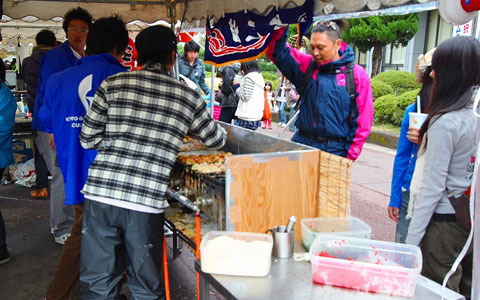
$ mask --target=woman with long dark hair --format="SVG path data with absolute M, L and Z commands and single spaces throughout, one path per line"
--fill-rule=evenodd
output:
M 432 99 L 426 110 L 428 117 L 420 129 L 419 140 L 419 152 L 416 166 L 411 185 L 409 212 L 412 216 L 406 240 L 407 244 L 420 245 L 423 256 L 423 275 L 441 284 L 467 240 L 469 232 L 461 226 L 455 216 L 455 211 L 450 202 L 448 197 L 460 197 L 471 185 L 476 151 L 477 119 L 472 113 L 473 99 L 473 87 L 480 84 L 480 41 L 470 37 L 454 37 L 445 41 L 438 46 L 433 56 L 431 76 L 434 82 Z M 473 260 L 472 248 L 470 248 L 459 267 L 447 283 L 447 287 L 461 293 L 468 299 L 470 298 Z
M 393 173 L 391 185 L 390 202 L 387 210 L 390 218 L 397 223 L 396 230 L 395 241 L 399 243 L 404 243 L 407 235 L 410 219 L 406 219 L 410 191 L 410 185 L 417 158 L 418 142 L 409 140 L 408 132 L 409 130 L 409 112 L 417 112 L 417 103 L 415 102 L 407 107 L 402 121 L 398 144 L 394 162 Z M 423 55 L 419 56 L 417 65 L 416 78 L 417 82 L 423 83 L 419 92 L 421 111 L 425 111 L 432 94 L 433 80 L 430 76 L 432 59 L 435 48 Z

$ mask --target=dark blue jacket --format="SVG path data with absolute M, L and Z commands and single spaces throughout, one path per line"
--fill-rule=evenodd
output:
M 40 45 L 41 46 L 36 46 L 33 50 L 32 55 L 24 59 L 22 65 L 22 73 L 24 77 L 25 82 L 27 85 L 27 96 L 26 100 L 30 112 L 34 112 L 34 106 L 37 92 L 41 59 L 42 59 L 45 53 L 52 49 L 52 47 Z
M 56 147 L 58 160 L 65 184 L 65 204 L 76 204 L 84 201 L 84 196 L 80 193 L 86 181 L 90 165 L 95 158 L 97 151 L 84 149 L 80 144 L 79 136 L 85 114 L 90 107 L 96 92 L 103 80 L 110 76 L 126 70 L 111 54 L 101 54 L 85 57 L 79 60 L 76 66 L 67 69 L 50 77 L 46 85 L 45 102 L 39 113 L 46 132 L 53 133 Z
M 178 59 L 179 73 L 185 76 L 197 84 L 197 91 L 201 96 L 200 88 L 203 90 L 205 94 L 209 94 L 210 90 L 205 82 L 205 70 L 204 63 L 201 59 L 197 57 L 192 67 L 184 55 L 183 55 Z
M 77 59 L 67 41 L 46 53 L 41 60 L 37 92 L 32 122 L 32 129 L 41 131 L 45 131 L 42 122 L 38 119 L 38 114 L 44 102 L 44 97 L 46 88 L 45 86 L 48 79 L 51 75 L 64 70 L 75 65 L 78 59 Z
M 410 185 L 415 167 L 417 157 L 418 145 L 409 141 L 407 138 L 407 134 L 409 126 L 409 112 L 413 112 L 417 109 L 415 103 L 407 107 L 404 117 L 402 121 L 400 134 L 394 163 L 392 180 L 391 185 L 391 193 L 389 206 L 400 208 L 402 197 L 402 187 L 407 190 L 410 190 Z

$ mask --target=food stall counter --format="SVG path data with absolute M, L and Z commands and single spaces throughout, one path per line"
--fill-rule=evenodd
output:
M 345 300 L 399 300 L 403 299 L 422 300 L 441 300 L 441 295 L 442 287 L 438 284 L 422 276 L 418 277 L 414 296 L 410 298 L 398 297 L 393 297 L 388 295 L 364 292 L 313 283 L 311 266 L 310 262 L 302 261 L 294 261 L 293 258 L 283 259 L 272 257 L 270 273 L 265 277 L 248 277 L 217 275 L 208 274 L 201 272 L 200 261 L 195 261 L 195 270 L 200 273 L 200 299 L 203 300 L 209 299 L 209 291 L 208 286 L 211 285 L 221 294 L 230 300 L 233 299 L 237 300 L 246 299 L 250 300 L 257 299 L 282 300 L 302 299 Z M 446 289 L 445 300 L 465 300 L 463 296 L 451 290 Z M 299 241 L 295 241 L 295 252 L 305 252 L 305 250 Z

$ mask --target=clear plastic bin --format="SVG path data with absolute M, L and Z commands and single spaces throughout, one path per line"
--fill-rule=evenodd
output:
M 315 283 L 330 285 L 364 291 L 388 294 L 394 296 L 410 297 L 414 295 L 417 278 L 422 268 L 422 257 L 420 248 L 416 246 L 373 240 L 322 234 L 315 239 L 309 252 L 312 266 L 312 278 Z
M 302 242 L 305 248 L 309 250 L 315 238 L 320 234 L 329 234 L 345 236 L 349 236 L 361 238 L 370 239 L 372 230 L 370 226 L 358 218 L 352 217 L 344 217 L 340 218 L 305 218 L 301 220 L 301 224 Z
M 273 241 L 271 235 L 255 233 L 216 231 L 211 231 L 206 234 L 202 240 L 200 247 L 201 255 L 201 268 L 203 272 L 207 273 L 228 275 L 262 277 L 268 275 L 270 270 Z

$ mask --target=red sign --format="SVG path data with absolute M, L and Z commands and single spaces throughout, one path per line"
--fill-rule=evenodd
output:
M 125 66 L 128 71 L 133 71 L 135 68 L 135 62 L 137 58 L 137 53 L 134 42 L 133 40 L 129 38 L 129 43 L 122 58 L 121 57 L 120 63 L 124 66 Z

